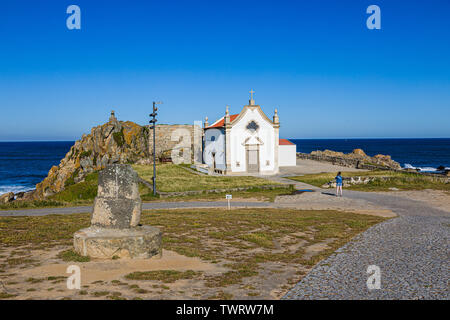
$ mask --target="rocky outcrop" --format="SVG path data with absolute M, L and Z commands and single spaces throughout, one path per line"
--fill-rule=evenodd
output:
M 134 163 L 141 159 L 150 157 L 149 148 L 149 129 L 129 121 L 118 121 L 112 111 L 109 121 L 105 124 L 92 128 L 91 133 L 87 135 L 83 135 L 81 139 L 75 142 L 71 149 L 61 161 L 59 166 L 53 166 L 50 170 L 47 177 L 40 183 L 36 185 L 36 190 L 34 193 L 34 199 L 43 199 L 64 190 L 66 186 L 82 181 L 86 175 L 92 172 L 106 167 L 106 165 L 116 163 Z
M 302 153 L 298 153 L 297 156 L 299 158 L 309 159 L 319 161 L 330 162 L 334 164 L 349 167 L 359 168 L 366 169 L 392 169 L 397 170 L 402 168 L 399 163 L 391 159 L 390 155 L 383 155 L 379 154 L 372 157 L 368 156 L 362 149 L 354 149 L 351 153 L 345 154 L 342 152 L 338 152 L 329 150 L 319 151 L 314 151 L 309 154 Z
M 14 201 L 15 197 L 14 193 L 12 192 L 8 192 L 10 193 L 7 193 L 0 195 L 0 204 L 5 204 Z
M 32 199 L 43 199 L 62 191 L 69 185 L 77 183 L 83 180 L 87 174 L 104 168 L 108 165 L 116 163 L 127 164 L 133 163 L 144 164 L 151 164 L 153 153 L 153 131 L 147 126 L 142 126 L 130 121 L 118 121 L 112 110 L 109 121 L 103 125 L 92 128 L 91 133 L 83 136 L 80 140 L 76 141 L 59 165 L 51 168 L 46 178 L 40 183 L 36 185 L 36 189 L 32 195 Z M 200 137 L 201 146 L 201 133 L 194 136 L 194 128 L 201 129 L 192 125 L 156 125 L 156 156 L 159 161 L 170 159 L 172 150 L 181 150 L 187 143 L 191 142 L 191 150 L 193 150 L 194 137 Z M 183 143 L 183 136 L 190 134 L 191 138 Z

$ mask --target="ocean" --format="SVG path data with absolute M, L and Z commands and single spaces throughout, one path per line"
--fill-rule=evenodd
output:
M 402 167 L 419 168 L 425 171 L 432 171 L 439 166 L 450 167 L 450 139 L 290 139 L 297 147 L 297 152 L 303 152 L 308 153 L 315 150 L 323 150 L 327 149 L 347 153 L 357 148 L 361 148 L 370 156 L 378 154 L 391 155 L 394 160 L 400 163 Z M 74 142 L 69 140 L 62 142 L 0 142 L 0 193 L 26 191 L 34 189 L 36 184 L 43 180 L 52 166 L 57 165 L 70 149 Z

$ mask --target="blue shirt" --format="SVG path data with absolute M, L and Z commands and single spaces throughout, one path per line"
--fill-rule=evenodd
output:
M 336 183 L 338 184 L 342 184 L 342 176 L 339 175 L 335 177 Z

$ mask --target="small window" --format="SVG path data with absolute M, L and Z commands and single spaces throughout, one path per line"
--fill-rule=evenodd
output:
M 259 125 L 254 121 L 250 121 L 252 122 L 248 123 L 247 127 L 246 127 L 252 134 L 259 129 Z
M 211 141 L 215 141 L 216 137 L 215 136 L 211 136 L 211 140 L 210 138 Z

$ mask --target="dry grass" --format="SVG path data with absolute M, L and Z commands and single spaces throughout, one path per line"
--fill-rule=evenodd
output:
M 385 171 L 352 172 L 342 172 L 342 177 L 368 176 L 373 177 L 389 177 L 389 180 L 375 180 L 365 184 L 356 184 L 348 187 L 345 189 L 363 191 L 390 191 L 390 188 L 396 188 L 400 190 L 422 190 L 429 189 L 450 191 L 450 183 L 444 183 L 432 177 L 418 174 L 405 172 Z M 295 177 L 289 177 L 289 179 L 306 183 L 319 187 L 330 181 L 334 180 L 337 173 L 321 173 L 317 174 L 311 174 Z
M 278 297 L 303 276 L 305 271 L 340 247 L 357 234 L 386 219 L 373 216 L 333 211 L 305 211 L 290 209 L 235 209 L 230 211 L 219 209 L 180 209 L 178 210 L 159 210 L 142 212 L 141 224 L 158 226 L 163 233 L 163 248 L 190 257 L 198 257 L 216 266 L 218 271 L 212 273 L 186 270 L 142 270 L 126 275 L 109 283 L 102 281 L 91 283 L 95 290 L 89 291 L 83 286 L 83 293 L 66 292 L 67 297 L 73 298 L 130 299 L 138 294 L 145 298 L 197 298 L 224 299 L 252 297 L 271 298 L 276 290 Z M 71 248 L 74 231 L 89 225 L 89 214 L 72 214 L 35 217 L 0 217 L 0 250 L 3 256 L 0 260 L 0 267 L 9 281 L 18 280 L 10 275 L 16 271 L 19 275 L 22 265 L 32 269 L 35 258 L 40 254 L 32 255 L 34 249 L 50 250 L 55 244 L 63 247 L 59 250 Z M 43 287 L 34 294 L 38 297 L 40 292 L 51 292 L 56 284 L 49 283 L 50 277 L 44 281 L 32 279 L 15 285 L 15 292 L 24 292 L 31 287 Z M 79 259 L 68 250 L 58 255 L 59 261 Z M 326 244 L 322 251 L 311 253 L 308 248 L 317 243 Z M 31 256 L 17 256 L 21 253 Z M 112 291 L 121 291 L 120 295 Z
M 240 176 L 231 177 L 227 176 L 218 176 L 198 175 L 173 164 L 161 164 L 157 166 L 157 190 L 164 192 L 171 192 L 192 191 L 216 189 L 228 189 L 242 187 L 256 187 L 266 185 L 277 184 L 261 178 Z M 148 165 L 133 165 L 134 170 L 138 173 L 141 178 L 148 181 L 152 181 L 153 173 L 153 167 Z
M 190 270 L 183 272 L 172 270 L 156 270 L 158 271 L 135 272 L 129 274 L 125 276 L 126 279 L 131 280 L 153 280 L 162 281 L 166 283 L 172 283 L 178 280 L 183 279 L 191 279 L 201 274 L 201 273 Z

